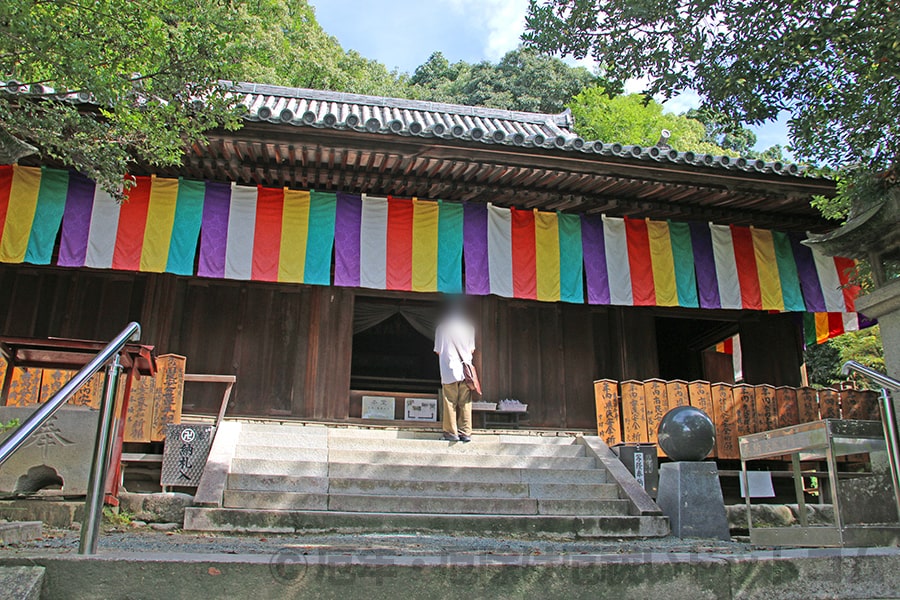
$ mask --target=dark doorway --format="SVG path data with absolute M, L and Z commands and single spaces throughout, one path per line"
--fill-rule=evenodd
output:
M 656 320 L 657 346 L 659 365 L 659 378 L 666 380 L 678 379 L 687 381 L 698 380 L 717 381 L 721 379 L 719 372 L 710 372 L 708 361 L 704 355 L 704 350 L 737 332 L 739 323 L 735 322 L 690 318 L 666 318 L 658 317 Z M 729 366 L 732 359 L 728 356 Z
M 433 350 L 433 325 L 437 315 L 437 306 L 430 303 L 357 298 L 354 319 L 354 328 L 351 373 L 351 389 L 360 390 L 398 392 L 418 392 L 433 393 L 440 385 L 440 374 L 438 362 Z

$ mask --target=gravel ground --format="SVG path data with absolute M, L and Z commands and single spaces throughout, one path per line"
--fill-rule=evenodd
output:
M 284 548 L 294 549 L 303 553 L 379 555 L 563 555 L 596 554 L 686 553 L 742 554 L 752 550 L 748 543 L 736 541 L 724 542 L 709 540 L 683 540 L 675 538 L 636 540 L 580 540 L 576 541 L 508 539 L 444 535 L 324 534 L 320 535 L 266 534 L 228 535 L 204 533 L 160 532 L 142 528 L 125 530 L 110 529 L 103 532 L 99 545 L 99 553 L 114 553 L 149 552 L 213 554 L 273 554 Z M 21 544 L 0 546 L 0 557 L 40 553 L 75 553 L 78 543 L 78 531 L 45 529 L 42 538 Z

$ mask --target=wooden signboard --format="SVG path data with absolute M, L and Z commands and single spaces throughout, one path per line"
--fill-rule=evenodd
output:
M 622 442 L 619 407 L 618 382 L 611 380 L 599 380 L 594 382 L 595 403 L 598 435 L 606 444 L 611 446 Z
M 690 405 L 689 390 L 689 386 L 687 382 L 682 380 L 673 380 L 666 383 L 666 388 L 669 410 L 678 406 L 685 406 Z
M 755 389 L 756 432 L 775 430 L 779 427 L 777 403 L 776 398 L 775 387 L 768 385 L 757 385 Z
M 621 383 L 621 403 L 623 426 L 623 437 L 625 442 L 648 442 L 647 419 L 643 382 L 631 380 Z
M 184 378 L 186 363 L 186 357 L 172 354 L 157 357 L 156 392 L 156 398 L 153 404 L 151 435 L 151 441 L 161 441 L 165 439 L 167 424 L 180 424 L 183 400 Z
M 735 422 L 734 399 L 733 385 L 722 383 L 717 383 L 710 386 L 711 399 L 714 406 L 714 421 L 716 425 L 716 447 L 717 457 L 721 459 L 739 459 Z
M 775 389 L 775 393 L 779 427 L 785 427 L 799 424 L 800 421 L 797 395 L 797 389 L 789 387 L 779 387 Z
M 754 386 L 743 384 L 739 384 L 734 386 L 733 390 L 734 402 L 735 428 L 737 437 L 751 434 L 756 432 L 755 399 L 755 393 Z
M 819 415 L 818 396 L 817 391 L 813 388 L 807 387 L 797 388 L 797 397 L 800 423 L 805 423 L 819 420 Z
M 840 391 L 841 412 L 843 419 L 872 420 L 881 420 L 881 415 L 879 403 L 880 397 L 877 392 L 871 391 L 848 389 Z
M 867 390 L 865 391 L 859 391 L 859 402 L 861 406 L 860 413 L 862 419 L 879 421 L 882 419 L 881 408 L 881 396 L 878 392 Z
M 689 404 L 692 406 L 701 410 L 708 415 L 715 425 L 716 422 L 714 404 L 712 399 L 709 381 L 691 381 L 688 385 Z M 717 457 L 717 449 L 714 447 L 709 457 Z
M 658 437 L 658 427 L 664 415 L 668 412 L 669 408 L 665 381 L 657 379 L 652 379 L 644 381 L 644 394 L 647 419 L 647 429 L 648 441 L 652 443 L 657 443 Z M 660 448 L 660 456 L 662 452 Z
M 38 368 L 25 368 L 15 367 L 13 371 L 6 401 L 7 406 L 25 407 L 37 405 L 40 401 L 42 369 Z
M 818 394 L 820 415 L 822 419 L 840 419 L 840 400 L 839 391 L 832 389 L 821 389 Z
M 141 442 L 146 443 L 152 441 L 153 411 L 157 390 L 155 377 L 144 376 L 133 380 L 127 411 L 123 436 L 123 442 Z

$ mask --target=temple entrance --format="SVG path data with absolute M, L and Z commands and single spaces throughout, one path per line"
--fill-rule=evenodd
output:
M 716 345 L 738 333 L 739 325 L 736 321 L 711 320 L 692 318 L 656 318 L 657 347 L 659 362 L 659 378 L 666 380 L 702 380 L 716 382 L 734 382 L 732 352 L 717 352 Z
M 351 371 L 351 390 L 417 393 L 434 393 L 440 386 L 440 374 L 438 362 L 433 350 L 433 334 L 440 311 L 437 303 L 390 299 L 357 298 L 354 309 L 353 340 Z

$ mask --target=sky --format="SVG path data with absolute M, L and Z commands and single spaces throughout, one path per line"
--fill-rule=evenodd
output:
M 525 25 L 528 0 L 309 0 L 315 6 L 317 19 L 326 31 L 337 38 L 344 48 L 356 50 L 366 57 L 380 61 L 389 68 L 411 73 L 435 51 L 440 51 L 452 62 L 458 61 L 477 62 L 484 60 L 495 62 L 507 52 L 517 47 Z M 787 129 L 783 120 L 753 128 L 758 138 L 755 149 L 764 149 L 776 144 L 787 145 Z M 679 113 L 697 105 L 697 97 L 689 93 L 673 99 L 665 105 L 668 110 Z M 627 91 L 642 92 L 640 84 L 636 81 Z

